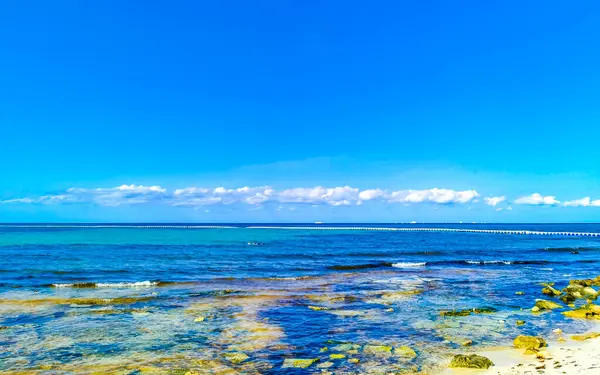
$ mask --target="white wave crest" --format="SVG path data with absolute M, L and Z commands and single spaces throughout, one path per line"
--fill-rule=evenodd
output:
M 109 283 L 68 283 L 52 284 L 52 287 L 57 288 L 136 288 L 153 287 L 159 285 L 159 282 L 153 281 L 142 281 L 138 282 L 131 282 Z
M 415 268 L 427 266 L 425 265 L 428 263 L 424 262 L 397 262 L 399 263 L 394 263 L 393 262 L 392 267 L 399 268 Z

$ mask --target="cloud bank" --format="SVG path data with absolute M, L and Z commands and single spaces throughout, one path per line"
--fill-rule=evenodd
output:
M 34 204 L 51 205 L 84 204 L 103 206 L 113 206 L 151 204 L 162 204 L 175 207 L 186 207 L 199 208 L 207 206 L 241 204 L 259 208 L 264 205 L 273 204 L 276 209 L 286 208 L 292 210 L 298 205 L 321 206 L 356 206 L 375 202 L 406 205 L 419 204 L 449 205 L 478 204 L 480 195 L 476 190 L 456 190 L 444 188 L 392 190 L 378 188 L 362 190 L 351 186 L 327 187 L 301 187 L 277 190 L 269 186 L 232 188 L 218 187 L 214 188 L 194 187 L 167 189 L 157 185 L 149 186 L 131 184 L 108 188 L 71 188 L 55 194 L 0 200 L 0 204 Z M 488 196 L 483 198 L 483 204 L 493 207 L 497 212 L 513 210 L 510 204 L 537 206 L 584 207 L 600 207 L 600 199 L 593 200 L 589 197 L 561 202 L 553 195 L 543 196 L 539 192 L 510 201 L 504 196 Z
M 161 203 L 173 206 L 194 207 L 237 204 L 260 205 L 269 203 L 299 205 L 343 206 L 360 205 L 366 202 L 375 201 L 391 203 L 417 204 L 422 203 L 445 204 L 461 204 L 468 203 L 480 196 L 476 190 L 457 191 L 450 189 L 401 190 L 391 191 L 380 189 L 372 189 L 362 190 L 348 186 L 327 188 L 319 186 L 310 188 L 295 188 L 276 190 L 268 186 L 258 187 L 244 187 L 232 189 L 221 187 L 214 188 L 192 187 L 168 190 L 159 186 L 122 185 L 114 188 L 100 188 L 94 189 L 72 188 L 58 194 L 33 197 L 26 197 L 0 201 L 5 204 L 15 203 L 30 204 L 94 204 L 102 206 L 113 206 L 154 203 Z
M 514 201 L 515 204 L 532 205 L 556 205 L 560 203 L 555 196 L 543 196 L 539 193 L 535 193 L 528 196 L 520 197 Z

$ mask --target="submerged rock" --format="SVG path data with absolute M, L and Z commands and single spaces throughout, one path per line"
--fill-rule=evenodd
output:
M 459 316 L 468 316 L 472 314 L 472 313 L 479 314 L 487 314 L 497 312 L 497 309 L 496 309 L 492 307 L 484 306 L 484 307 L 469 309 L 461 310 L 443 311 L 439 314 L 442 316 L 454 317 Z
M 462 368 L 483 369 L 487 369 L 495 365 L 490 359 L 485 357 L 473 354 L 471 355 L 456 355 L 453 357 L 449 367 L 454 368 Z
M 287 358 L 284 361 L 282 368 L 299 368 L 304 369 L 309 367 L 316 362 L 320 361 L 319 360 L 318 358 L 308 359 Z
M 543 338 L 539 337 L 521 335 L 514 339 L 514 344 L 515 348 L 531 349 L 538 350 L 543 347 L 547 347 L 547 342 Z
M 331 309 L 327 307 L 317 306 L 309 305 L 308 308 L 315 311 L 329 310 Z
M 330 354 L 329 358 L 332 359 L 342 359 L 346 358 L 346 355 L 339 353 L 333 353 L 335 354 Z
M 361 361 L 357 358 L 351 358 L 347 360 L 349 361 L 348 362 L 355 364 L 357 364 Z
M 335 365 L 333 364 L 335 363 L 328 361 L 326 362 L 324 362 L 317 365 L 317 368 L 323 369 L 325 368 L 329 368 Z
M 411 348 L 408 346 L 402 346 L 394 348 L 394 354 L 395 356 L 399 356 L 405 358 L 412 359 L 417 357 L 417 353 Z
M 516 293 L 515 291 L 515 295 L 525 295 L 525 292 L 521 291 L 517 291 Z
M 522 320 L 517 320 L 516 323 L 517 326 L 521 326 L 526 324 L 526 322 Z
M 471 310 L 460 310 L 458 311 L 455 310 L 451 311 L 444 311 L 440 312 L 440 315 L 446 317 L 468 316 L 471 315 Z
M 365 354 L 378 355 L 391 355 L 392 350 L 392 346 L 376 345 L 365 345 L 363 349 L 363 353 Z
M 242 352 L 233 352 L 229 353 L 224 353 L 223 356 L 230 362 L 236 364 L 241 363 L 245 361 L 249 358 L 249 356 Z
M 347 352 L 351 350 L 355 350 L 360 348 L 360 345 L 356 344 L 348 343 L 343 343 L 345 344 L 340 344 L 335 346 L 331 348 L 331 350 L 341 352 Z

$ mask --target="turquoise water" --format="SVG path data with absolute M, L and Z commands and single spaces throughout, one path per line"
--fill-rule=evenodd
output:
M 74 374 L 210 373 L 271 374 L 320 373 L 319 364 L 333 362 L 328 370 L 346 373 L 377 373 L 427 370 L 444 361 L 451 353 L 464 353 L 463 341 L 473 340 L 472 352 L 484 347 L 509 344 L 516 335 L 536 333 L 550 338 L 555 327 L 574 334 L 588 330 L 590 322 L 566 319 L 559 311 L 533 315 L 530 310 L 537 298 L 544 298 L 539 283 L 553 281 L 561 288 L 571 279 L 600 276 L 600 238 L 441 232 L 407 232 L 351 230 L 252 229 L 241 226 L 219 229 L 135 228 L 52 228 L 41 226 L 0 226 L 0 372 L 9 374 Z M 438 227 L 507 229 L 553 231 L 600 232 L 600 225 L 546 225 L 460 226 L 438 225 Z M 486 307 L 496 312 L 459 317 L 442 317 L 441 311 Z M 284 368 L 285 358 L 320 359 L 306 369 Z M 343 354 L 345 359 L 329 359 L 331 353 Z M 518 327 L 515 320 L 524 320 L 528 323 Z M 415 351 L 406 355 L 405 345 Z

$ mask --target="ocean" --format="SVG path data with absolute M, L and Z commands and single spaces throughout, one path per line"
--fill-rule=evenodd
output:
M 256 225 L 252 224 L 196 225 L 76 225 L 0 225 L 0 373 L 7 374 L 299 374 L 329 371 L 346 374 L 432 371 L 450 355 L 485 348 L 509 345 L 518 334 L 533 334 L 551 338 L 556 328 L 575 334 L 590 330 L 591 322 L 566 318 L 560 309 L 534 314 L 530 310 L 541 297 L 542 283 L 554 282 L 557 289 L 565 287 L 571 279 L 593 278 L 600 275 L 600 239 L 599 224 L 422 224 Z M 468 311 L 460 316 L 443 316 L 444 311 Z M 555 232 L 583 233 L 587 236 L 564 235 Z M 416 231 L 417 227 L 436 230 Z

